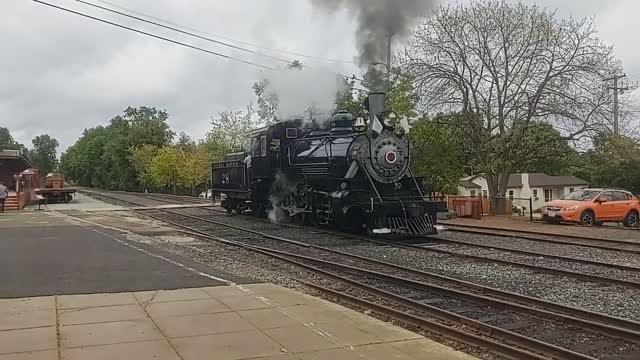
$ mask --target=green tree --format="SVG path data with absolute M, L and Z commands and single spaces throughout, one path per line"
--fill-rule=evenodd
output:
M 172 189 L 173 193 L 177 193 L 177 186 L 182 184 L 183 180 L 182 170 L 185 159 L 185 154 L 182 150 L 172 147 L 165 147 L 157 151 L 157 155 L 152 159 L 150 166 L 150 172 L 151 178 L 156 185 Z
M 177 147 L 186 152 L 187 151 L 193 151 L 195 150 L 197 146 L 190 136 L 183 132 L 182 131 L 179 135 L 178 140 L 176 144 Z
M 594 138 L 594 148 L 580 156 L 579 165 L 574 169 L 574 174 L 589 180 L 592 186 L 607 187 L 618 187 L 626 189 L 636 194 L 640 194 L 640 143 L 634 139 L 624 136 L 603 133 Z
M 175 135 L 167 123 L 169 116 L 166 111 L 160 111 L 154 108 L 145 107 L 135 108 L 130 107 L 125 110 L 122 118 L 128 122 L 130 126 L 128 142 L 134 145 L 150 144 L 161 147 L 170 145 Z
M 33 148 L 29 155 L 33 166 L 39 170 L 43 176 L 56 170 L 58 165 L 57 156 L 57 148 L 59 145 L 58 141 L 47 134 L 37 136 L 32 140 Z
M 8 128 L 2 127 L 0 127 L 0 148 L 3 148 L 7 146 L 15 145 L 16 143 Z
M 190 188 L 192 196 L 196 196 L 196 188 L 201 185 L 205 184 L 209 176 L 210 164 L 209 157 L 205 151 L 205 149 L 201 147 L 197 147 L 184 152 L 184 160 L 181 166 L 181 171 L 184 184 Z
M 449 122 L 444 122 L 439 119 L 432 120 L 426 119 L 421 119 L 414 124 L 409 135 L 412 158 L 412 165 L 416 176 L 424 177 L 432 193 L 441 192 L 447 194 L 457 194 L 458 180 L 464 176 L 470 160 L 465 146 L 464 139 L 458 126 L 454 123 L 455 119 Z
M 412 78 L 407 76 L 398 76 L 395 81 L 391 85 L 391 87 L 387 95 L 387 107 L 392 111 L 398 115 L 413 119 L 418 116 L 416 109 L 419 99 L 414 87 Z
M 95 128 L 85 130 L 81 138 L 72 146 L 68 148 L 61 158 L 61 168 L 66 176 L 84 186 L 90 186 L 111 189 L 130 190 L 137 189 L 139 180 L 138 173 L 130 158 L 131 154 L 130 149 L 136 149 L 144 145 L 151 145 L 159 148 L 170 145 L 174 135 L 167 123 L 168 116 L 166 112 L 147 107 L 135 108 L 130 107 L 125 110 L 123 115 L 114 117 L 106 127 L 99 126 Z
M 28 157 L 29 153 L 26 147 L 15 140 L 8 129 L 4 127 L 0 127 L 0 150 L 4 149 L 11 150 L 21 150 L 24 156 Z
M 101 159 L 103 153 L 108 131 L 105 127 L 100 126 L 90 129 L 85 129 L 80 139 L 73 145 L 68 148 L 66 152 L 61 155 L 60 168 L 67 178 L 74 180 L 81 186 L 105 187 L 103 173 L 103 166 Z
M 139 183 L 145 188 L 152 183 L 152 178 L 150 172 L 150 166 L 153 159 L 159 150 L 155 145 L 145 144 L 143 145 L 129 148 L 129 160 L 132 164 L 136 172 Z

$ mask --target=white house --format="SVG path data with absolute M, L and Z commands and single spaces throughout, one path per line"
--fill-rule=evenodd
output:
M 588 182 L 573 176 L 552 176 L 542 173 L 524 173 L 520 174 L 511 174 L 509 177 L 506 196 L 512 199 L 533 199 L 533 210 L 543 206 L 545 202 L 561 198 L 574 191 L 589 186 Z M 458 195 L 465 196 L 477 196 L 488 197 L 488 189 L 487 182 L 484 176 L 482 174 L 463 178 L 459 182 L 458 191 Z

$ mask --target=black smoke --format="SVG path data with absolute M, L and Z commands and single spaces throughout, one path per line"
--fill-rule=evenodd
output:
M 314 7 L 332 11 L 346 9 L 357 18 L 358 26 L 356 37 L 359 51 L 359 65 L 365 68 L 376 62 L 386 63 L 387 57 L 387 45 L 390 37 L 395 40 L 400 40 L 407 36 L 418 17 L 426 16 L 435 5 L 436 0 L 311 0 Z

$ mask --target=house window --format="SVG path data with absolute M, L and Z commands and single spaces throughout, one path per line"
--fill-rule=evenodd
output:
M 484 199 L 488 198 L 488 191 L 486 190 L 482 190 L 483 198 L 486 198 Z
M 472 189 L 471 191 L 470 189 L 470 195 L 471 197 L 475 197 L 476 195 L 476 190 Z
M 535 189 L 533 191 L 533 198 L 537 200 L 538 198 L 538 191 L 539 190 Z
M 569 188 L 569 193 L 573 193 L 575 190 L 575 188 Z
M 553 189 L 544 189 L 545 202 L 548 202 L 553 200 Z
M 508 195 L 509 199 L 512 200 L 514 199 L 514 192 L 513 190 L 509 190 Z

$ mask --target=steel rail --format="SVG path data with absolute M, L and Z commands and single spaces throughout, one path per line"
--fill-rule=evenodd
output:
M 629 287 L 640 288 L 640 282 L 629 280 L 620 279 L 568 270 L 530 264 L 526 263 L 483 256 L 459 253 L 454 251 L 418 246 L 414 245 L 376 239 L 365 238 L 360 236 L 347 236 L 346 234 L 342 237 L 353 239 L 386 245 L 430 252 L 440 253 L 458 257 L 468 258 L 485 262 L 496 263 L 530 269 L 539 272 L 543 272 L 555 275 L 561 274 L 588 281 L 603 283 L 612 283 Z M 208 219 L 206 219 L 191 215 L 174 213 L 174 214 L 193 218 L 242 231 L 252 232 L 257 235 L 263 234 L 254 230 L 244 228 L 234 225 Z M 142 211 L 155 210 L 151 208 L 149 209 L 138 209 Z
M 635 272 L 640 272 L 640 267 L 619 264 L 607 263 L 599 261 L 564 256 L 532 251 L 522 250 L 493 245 L 475 243 L 457 240 L 447 239 L 440 237 L 432 237 L 433 239 L 444 243 L 448 243 L 465 246 L 489 249 L 494 249 L 509 252 L 530 256 L 536 256 L 579 263 L 606 267 Z
M 541 317 L 553 317 L 555 321 L 559 318 L 563 322 L 578 326 L 608 333 L 614 333 L 618 336 L 631 339 L 640 340 L 640 322 L 610 316 L 543 300 L 476 284 L 436 274 L 413 269 L 382 261 L 351 254 L 337 250 L 284 238 L 228 224 L 221 223 L 191 215 L 178 213 L 165 209 L 151 209 L 162 212 L 204 222 L 218 224 L 266 238 L 302 247 L 315 249 L 380 266 L 386 267 L 438 281 L 452 283 L 462 287 L 469 287 L 479 294 L 444 287 L 420 282 L 420 286 L 428 286 L 430 290 L 448 294 L 487 304 L 503 306 L 518 311 L 525 311 Z M 200 235 L 218 238 L 206 232 L 157 216 L 145 213 L 144 216 L 149 216 L 187 230 L 194 231 Z M 379 272 L 380 276 L 386 275 Z M 311 257 L 306 260 L 313 260 Z M 497 297 L 493 298 L 486 295 Z
M 470 288 L 479 293 L 505 299 L 503 306 L 513 306 L 523 311 L 522 303 L 529 306 L 528 310 L 542 311 L 539 315 L 547 315 L 551 314 L 555 316 L 562 315 L 567 322 L 586 321 L 579 326 L 593 326 L 615 332 L 623 336 L 638 336 L 640 332 L 640 322 L 625 319 L 568 306 L 498 289 L 480 285 L 457 279 L 405 267 L 382 261 L 351 254 L 336 250 L 280 237 L 254 230 L 191 215 L 179 213 L 165 209 L 148 208 L 134 210 L 142 213 L 153 210 L 222 226 L 246 232 L 273 240 L 285 242 L 300 246 L 312 248 L 368 262 L 373 264 L 392 268 L 439 281 L 447 282 Z M 150 214 L 145 215 L 184 229 L 197 232 L 199 236 L 211 237 L 211 234 Z M 393 243 L 393 244 L 419 250 L 433 250 L 433 249 L 410 245 Z M 496 301 L 489 298 L 476 297 L 476 301 L 487 300 Z M 139 205 L 130 201 L 111 197 L 116 200 Z M 365 239 L 368 241 L 380 243 L 380 240 Z M 552 309 L 553 313 L 538 308 Z M 506 299 L 516 300 L 516 302 L 512 302 Z M 220 240 L 216 236 L 213 240 Z M 345 234 L 339 233 L 338 235 L 345 236 Z M 381 243 L 388 245 L 387 241 Z M 604 328 L 599 326 L 604 324 Z
M 527 240 L 552 243 L 556 244 L 580 246 L 595 248 L 605 250 L 617 251 L 635 253 L 640 253 L 640 242 L 629 241 L 605 238 L 589 237 L 566 234 L 555 234 L 523 229 L 519 230 L 511 229 L 501 229 L 478 225 L 465 225 L 446 223 L 441 222 L 440 225 L 445 225 L 447 230 L 464 233 L 505 237 L 514 237 Z M 530 235 L 546 236 L 553 239 L 542 238 Z M 623 247 L 610 247 L 610 245 L 617 245 Z M 567 240 L 557 240 L 563 238 Z
M 515 345 L 511 346 L 493 340 L 492 344 L 499 344 L 499 353 L 515 359 L 530 359 L 541 360 L 550 358 L 564 360 L 595 360 L 592 357 L 582 354 L 497 327 L 441 309 L 390 293 L 309 265 L 296 260 L 303 258 L 300 255 L 262 247 L 217 237 L 191 227 L 177 223 L 149 214 L 145 215 L 187 230 L 208 239 L 236 246 L 278 259 L 323 276 L 342 281 L 349 285 L 359 287 L 381 296 L 386 296 L 389 300 L 412 306 L 417 310 L 427 313 L 444 321 L 454 322 L 484 334 Z M 540 352 L 543 356 L 528 351 L 533 348 L 535 352 Z M 171 212 L 164 209 L 153 209 L 162 212 Z M 325 265 L 329 266 L 334 264 L 324 261 Z M 306 260 L 319 260 L 306 257 Z

